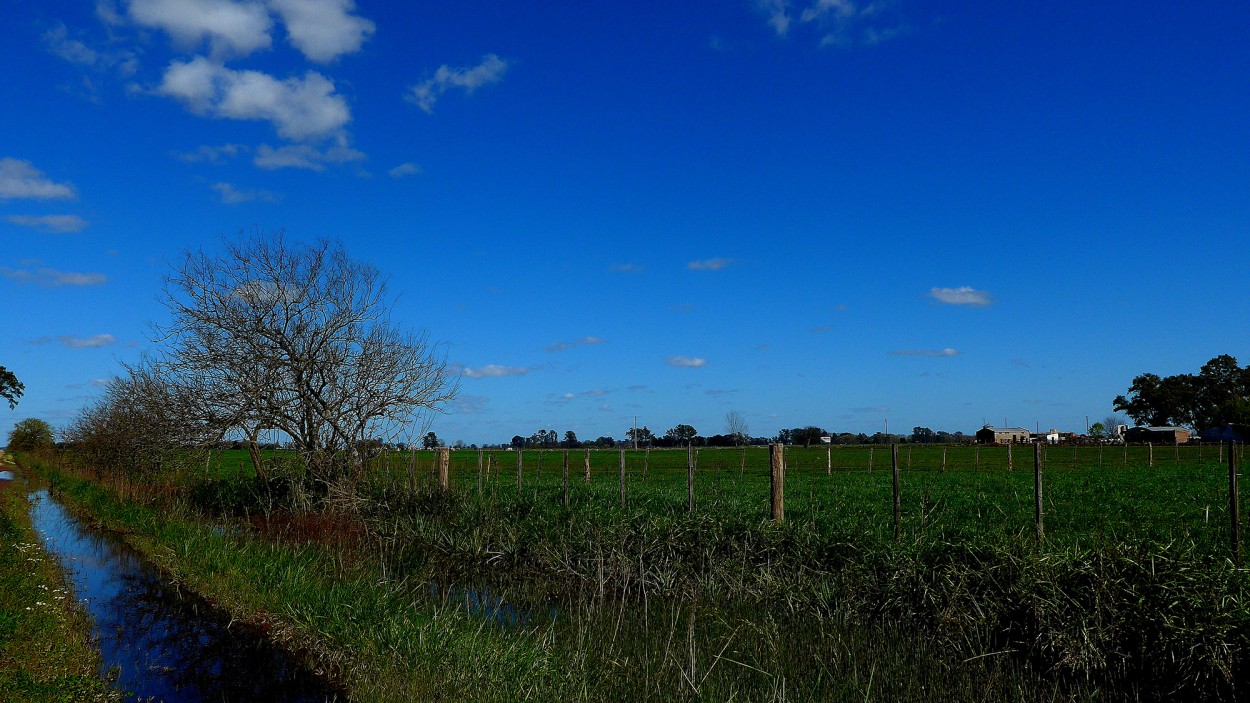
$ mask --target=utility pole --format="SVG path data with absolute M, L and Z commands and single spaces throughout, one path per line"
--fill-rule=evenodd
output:
M 635 414 L 634 419 L 634 428 L 633 439 L 634 449 L 637 450 L 638 448 L 638 436 L 637 421 L 637 417 Z

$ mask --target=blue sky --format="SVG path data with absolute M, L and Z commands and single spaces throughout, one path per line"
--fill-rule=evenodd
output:
M 934 3 L 855 0 L 727 0 L 709 3 L 387 3 L 356 0 L 19 0 L 7 4 L 0 53 L 0 361 L 28 386 L 17 410 L 0 409 L 0 426 L 32 415 L 62 426 L 126 362 L 149 347 L 149 323 L 161 321 L 160 278 L 184 248 L 208 247 L 245 229 L 283 229 L 294 239 L 333 238 L 389 275 L 399 323 L 426 330 L 463 374 L 460 399 L 431 426 L 446 441 L 497 442 L 542 429 L 621 437 L 634 419 L 658 432 L 684 422 L 707 434 L 724 432 L 726 412 L 739 410 L 756 436 L 807 423 L 850 432 L 928 428 L 972 432 L 984 421 L 1077 430 L 1106 414 L 1137 373 L 1189 373 L 1218 353 L 1250 361 L 1246 256 L 1250 219 L 1250 12 L 1244 3 Z

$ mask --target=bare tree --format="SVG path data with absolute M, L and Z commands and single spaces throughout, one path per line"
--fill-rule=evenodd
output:
M 748 441 L 748 435 L 749 429 L 744 417 L 737 410 L 731 410 L 726 414 L 725 418 L 727 433 L 735 438 L 735 443 L 740 445 Z
M 390 442 L 454 397 L 458 386 L 423 335 L 402 331 L 390 319 L 391 304 L 383 277 L 373 266 L 350 259 L 339 244 L 323 241 L 310 245 L 288 243 L 281 233 L 251 235 L 227 242 L 221 255 L 189 250 L 166 279 L 164 300 L 172 321 L 156 331 L 166 345 L 158 366 L 171 385 L 196 389 L 201 404 L 197 414 L 203 423 L 245 436 L 258 471 L 262 471 L 259 436 L 272 429 L 286 434 L 301 452 L 307 469 L 326 481 L 363 466 L 370 438 Z
M 65 431 L 65 440 L 73 444 L 98 468 L 123 469 L 140 473 L 156 469 L 172 458 L 190 459 L 186 449 L 204 446 L 220 435 L 220 428 L 212 426 L 199 417 L 200 399 L 193 394 L 193 390 L 184 386 L 171 386 L 151 365 L 127 366 L 127 375 L 109 380 L 100 400 L 82 410 Z

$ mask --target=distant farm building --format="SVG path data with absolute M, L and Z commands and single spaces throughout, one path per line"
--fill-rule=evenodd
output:
M 1046 433 L 1032 433 L 1030 436 L 1031 441 L 1038 443 L 1057 444 L 1061 442 L 1061 433 L 1056 429 L 1053 428 Z
M 1189 441 L 1192 433 L 1188 429 L 1170 426 L 1136 426 L 1128 429 L 1125 433 L 1125 442 L 1147 442 L 1165 444 L 1181 444 Z
M 998 428 L 986 425 L 976 432 L 976 441 L 980 444 L 1011 444 L 1028 443 L 1030 439 L 1030 432 L 1024 428 Z

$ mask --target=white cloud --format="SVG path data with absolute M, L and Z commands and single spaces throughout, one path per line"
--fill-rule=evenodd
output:
M 989 293 L 977 290 L 967 286 L 957 288 L 941 288 L 935 287 L 931 289 L 930 296 L 941 303 L 955 305 L 965 305 L 981 307 L 988 306 L 993 302 Z
M 388 175 L 393 178 L 401 178 L 408 175 L 416 175 L 422 172 L 421 168 L 415 164 L 410 162 L 406 162 L 398 165 L 388 171 Z
M 246 151 L 248 147 L 244 145 L 232 144 L 224 144 L 220 146 L 201 145 L 194 152 L 175 152 L 174 156 L 183 162 L 194 163 L 202 162 L 218 164 L 233 159 L 241 153 Z
M 117 342 L 115 338 L 112 334 L 100 334 L 84 338 L 68 335 L 59 336 L 58 340 L 61 345 L 68 348 L 96 348 L 111 345 Z
M 707 363 L 706 359 L 699 357 L 693 357 L 679 355 L 667 357 L 666 363 L 671 366 L 677 367 L 696 368 L 705 366 Z
M 107 276 L 100 273 L 87 273 L 65 272 L 50 268 L 26 269 L 16 269 L 0 268 L 0 275 L 19 284 L 27 284 L 32 283 L 46 287 L 77 286 L 85 286 L 100 285 L 107 282 Z
M 327 164 L 338 164 L 364 160 L 366 156 L 364 153 L 344 145 L 335 145 L 323 150 L 309 145 L 287 145 L 275 148 L 262 144 L 257 149 L 254 164 L 258 167 L 270 170 L 285 168 L 302 168 L 320 172 L 324 170 Z
M 8 222 L 16 225 L 35 228 L 54 233 L 67 233 L 80 231 L 88 225 L 87 221 L 77 215 L 56 215 L 34 216 L 11 215 L 6 218 Z
M 720 258 L 712 258 L 712 259 L 693 261 L 688 264 L 687 268 L 691 270 L 699 270 L 718 271 L 730 265 L 733 261 L 732 259 Z
M 266 7 L 261 2 L 225 0 L 129 0 L 129 16 L 140 25 L 162 29 L 170 35 L 182 49 L 194 49 L 207 38 L 212 56 L 218 58 L 243 56 L 271 46 L 270 32 L 272 20 Z
M 477 368 L 461 367 L 458 369 L 462 375 L 470 379 L 492 378 L 514 376 L 521 376 L 536 369 L 525 367 L 515 367 L 490 364 Z
M 222 119 L 264 120 L 272 123 L 281 137 L 297 141 L 325 138 L 339 133 L 351 118 L 349 109 L 343 96 L 335 94 L 335 85 L 331 80 L 314 71 L 307 71 L 303 78 L 290 78 L 279 80 L 267 74 L 249 70 L 235 71 L 203 57 L 196 57 L 186 62 L 172 61 L 165 71 L 162 82 L 155 92 L 180 100 L 194 113 Z
M 329 62 L 341 55 L 355 53 L 375 30 L 373 21 L 350 14 L 356 9 L 353 0 L 270 0 L 270 7 L 282 17 L 290 42 L 310 60 L 321 63 Z
M 459 88 L 469 95 L 481 86 L 499 82 L 508 68 L 508 62 L 491 53 L 485 56 L 479 65 L 472 67 L 451 67 L 445 64 L 437 69 L 434 76 L 409 88 L 405 98 L 427 113 L 431 113 L 435 103 L 449 88 Z
M 256 189 L 255 190 L 239 189 L 229 183 L 219 182 L 214 184 L 210 187 L 219 194 L 222 204 L 236 204 L 259 201 L 264 202 L 275 202 L 280 199 L 279 195 L 268 191 Z
M 19 198 L 36 199 L 71 199 L 75 197 L 75 191 L 72 185 L 63 183 L 56 183 L 46 178 L 43 173 L 29 162 L 9 157 L 0 158 L 0 200 Z
M 921 349 L 892 351 L 888 355 L 895 356 L 912 356 L 935 357 L 953 357 L 962 354 L 958 350 L 951 348 L 945 348 L 943 349 Z

